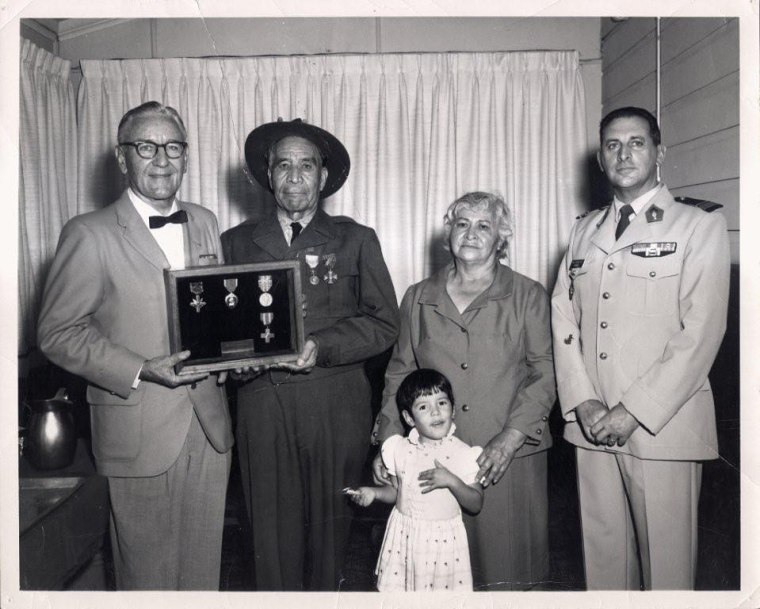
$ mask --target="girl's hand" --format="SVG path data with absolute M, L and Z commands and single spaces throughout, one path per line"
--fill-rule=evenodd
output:
M 346 493 L 353 502 L 363 507 L 367 507 L 375 500 L 376 496 L 375 488 L 367 487 L 360 487 L 355 489 L 344 489 L 343 493 Z
M 372 463 L 373 481 L 378 485 L 391 485 L 391 480 L 388 471 L 383 462 L 381 454 L 379 450 Z
M 435 468 L 420 472 L 418 478 L 423 495 L 436 489 L 443 488 L 451 488 L 456 482 L 459 479 L 436 459 L 434 460 Z

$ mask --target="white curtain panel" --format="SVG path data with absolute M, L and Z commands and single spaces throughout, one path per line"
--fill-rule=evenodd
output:
M 23 39 L 21 47 L 20 76 L 20 125 L 19 242 L 19 353 L 26 353 L 35 343 L 36 319 L 46 270 L 53 257 L 61 228 L 69 218 L 76 214 L 77 188 L 75 95 L 70 78 L 70 62 L 59 58 Z
M 327 213 L 347 215 L 377 230 L 399 298 L 411 283 L 419 281 L 449 259 L 442 247 L 442 217 L 449 203 L 470 190 L 495 191 L 503 195 L 515 214 L 515 232 L 509 251 L 512 267 L 549 287 L 573 217 L 581 206 L 580 184 L 585 166 L 586 142 L 584 89 L 576 51 L 474 53 L 343 55 L 238 58 L 81 61 L 83 80 L 79 92 L 79 205 L 82 210 L 97 208 L 115 199 L 124 186 L 112 156 L 118 122 L 125 110 L 152 99 L 176 107 L 187 124 L 190 161 L 179 197 L 207 206 L 217 214 L 222 230 L 263 213 L 272 202 L 271 195 L 253 183 L 245 169 L 243 149 L 247 133 L 264 122 L 298 117 L 332 132 L 346 145 L 353 163 L 346 186 L 324 202 Z

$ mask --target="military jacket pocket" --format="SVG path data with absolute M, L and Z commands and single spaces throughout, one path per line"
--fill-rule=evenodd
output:
M 626 265 L 626 305 L 633 314 L 652 316 L 668 315 L 678 310 L 679 302 L 679 288 L 682 259 L 671 254 L 670 256 L 642 258 L 635 256 L 631 256 Z
M 358 267 L 355 260 L 349 260 L 337 258 L 331 269 L 327 266 L 323 267 L 323 280 L 327 288 L 330 315 L 334 317 L 344 317 L 356 315 L 358 310 L 359 290 L 360 281 Z M 332 281 L 330 274 L 331 270 L 333 274 Z

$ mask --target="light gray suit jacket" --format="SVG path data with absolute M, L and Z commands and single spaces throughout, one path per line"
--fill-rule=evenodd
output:
M 232 445 L 231 424 L 224 391 L 212 376 L 192 387 L 187 385 L 173 389 L 142 380 L 136 390 L 131 387 L 145 359 L 168 355 L 170 350 L 163 271 L 169 264 L 163 252 L 138 214 L 126 192 L 116 202 L 103 209 L 75 217 L 64 226 L 46 284 L 38 327 L 38 343 L 43 353 L 53 362 L 88 381 L 87 399 L 91 407 L 93 449 L 99 473 L 112 476 L 152 476 L 166 471 L 176 459 L 184 442 L 194 409 L 209 440 L 217 451 L 226 452 Z M 193 203 L 178 202 L 179 207 L 187 212 L 189 221 L 184 225 L 186 267 L 223 262 L 217 222 L 213 212 Z

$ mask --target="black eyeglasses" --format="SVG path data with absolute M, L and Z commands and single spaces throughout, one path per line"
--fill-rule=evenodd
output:
M 133 146 L 141 158 L 149 160 L 155 157 L 159 148 L 163 148 L 167 157 L 171 159 L 176 159 L 181 157 L 187 146 L 187 142 L 171 141 L 161 144 L 151 141 L 122 142 L 119 143 L 120 146 Z

